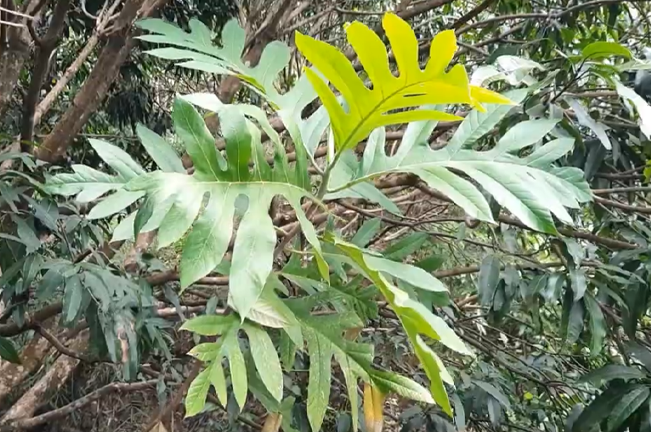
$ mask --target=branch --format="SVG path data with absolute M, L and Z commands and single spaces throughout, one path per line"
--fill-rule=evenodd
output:
M 80 354 L 70 349 L 57 339 L 57 337 L 51 333 L 44 327 L 38 322 L 35 327 L 35 331 L 39 334 L 51 344 L 58 351 L 63 354 L 75 359 L 88 363 L 93 363 L 97 361 L 90 358 Z
M 29 330 L 34 330 L 44 321 L 59 314 L 62 310 L 62 302 L 57 302 L 39 309 L 33 314 L 28 316 L 25 320 L 22 326 L 17 324 L 16 322 L 0 325 L 0 336 L 7 337 L 15 336 Z
M 617 208 L 629 212 L 645 214 L 651 214 L 651 207 L 643 207 L 628 205 L 620 202 L 599 197 L 595 196 L 594 199 L 595 201 L 603 206 L 607 206 Z
M 115 0 L 111 7 L 102 14 L 101 13 L 93 33 L 84 46 L 82 50 L 77 57 L 43 99 L 38 105 L 34 114 L 34 126 L 40 124 L 41 118 L 50 108 L 58 96 L 76 74 L 98 44 L 101 35 L 107 26 L 116 16 L 114 13 L 121 0 Z
M 31 428 L 66 416 L 107 395 L 114 392 L 128 392 L 144 390 L 151 387 L 155 387 L 159 380 L 155 379 L 142 382 L 134 383 L 111 383 L 80 398 L 62 407 L 31 418 L 16 420 L 6 425 L 0 426 L 0 432 L 8 432 Z
M 591 193 L 598 195 L 604 195 L 624 193 L 639 192 L 651 192 L 651 186 L 634 186 L 632 187 L 611 188 L 607 189 L 593 189 Z
M 23 113 L 21 127 L 21 152 L 31 153 L 31 145 L 30 143 L 33 139 L 35 112 L 42 85 L 50 68 L 50 64 L 58 41 L 63 31 L 65 23 L 65 19 L 70 5 L 70 0 L 61 0 L 56 3 L 51 23 L 43 39 L 40 39 L 34 35 L 35 41 L 39 47 L 34 69 L 28 90 L 23 102 Z M 27 25 L 31 33 L 33 29 L 32 25 Z
M 451 27 L 456 30 L 458 29 L 469 21 L 473 19 L 478 16 L 481 12 L 485 11 L 490 5 L 497 0 L 485 0 L 466 14 L 461 17 Z

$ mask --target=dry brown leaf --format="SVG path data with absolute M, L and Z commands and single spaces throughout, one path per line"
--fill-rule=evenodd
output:
M 385 397 L 384 393 L 372 384 L 366 383 L 364 385 L 364 415 L 367 432 L 382 432 L 383 428 L 383 409 Z
M 279 413 L 271 413 L 266 417 L 264 425 L 261 432 L 278 432 L 280 428 L 282 421 L 282 415 Z
M 151 428 L 149 432 L 168 432 L 162 422 L 158 422 L 152 429 Z

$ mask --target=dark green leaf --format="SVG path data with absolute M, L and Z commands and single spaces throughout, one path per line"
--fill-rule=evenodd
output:
M 645 378 L 646 374 L 637 368 L 621 365 L 610 364 L 598 369 L 590 372 L 582 377 L 580 381 L 584 382 L 588 382 L 598 387 L 599 387 L 604 383 L 617 379 L 628 380 L 636 380 Z
M 491 396 L 502 405 L 506 408 L 510 410 L 510 403 L 506 395 L 504 395 L 501 391 L 491 384 L 483 381 L 474 381 L 473 383 L 479 387 Z
M 491 306 L 498 285 L 500 272 L 500 261 L 493 255 L 489 255 L 484 258 L 481 263 L 478 279 L 478 292 L 481 304 L 484 306 Z
M 607 431 L 615 431 L 621 425 L 643 404 L 647 401 L 650 392 L 648 387 L 644 386 L 636 386 L 628 391 L 617 403 L 612 409 L 607 421 Z
M 78 314 L 82 303 L 83 293 L 83 289 L 79 275 L 74 275 L 65 280 L 65 290 L 63 302 L 63 316 L 66 323 L 70 323 L 74 321 Z
M 381 219 L 376 218 L 365 221 L 364 223 L 356 233 L 351 242 L 356 245 L 360 247 L 365 247 L 379 231 L 381 224 Z
M 573 432 L 584 432 L 589 431 L 611 415 L 613 408 L 632 387 L 611 387 L 601 394 L 586 407 L 574 423 L 572 429 Z
M 592 356 L 598 355 L 601 351 L 603 347 L 603 343 L 606 336 L 606 322 L 602 311 L 598 301 L 591 294 L 584 297 L 584 299 L 590 322 L 591 336 L 592 337 L 590 350 Z
M 8 338 L 0 337 L 0 357 L 3 359 L 8 361 L 12 363 L 19 364 L 21 363 L 19 356 L 12 341 Z

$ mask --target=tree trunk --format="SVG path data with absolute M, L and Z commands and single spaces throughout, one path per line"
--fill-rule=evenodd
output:
M 49 162 L 55 162 L 65 155 L 66 151 L 89 118 L 97 109 L 106 96 L 110 87 L 118 76 L 119 70 L 137 41 L 133 37 L 132 25 L 136 19 L 149 16 L 153 13 L 163 4 L 165 0 L 127 0 L 113 27 L 107 42 L 102 51 L 90 75 L 66 112 L 53 130 L 39 147 L 36 153 L 37 158 Z
M 9 27 L 6 31 L 7 42 L 0 40 L 0 115 L 2 115 L 7 104 L 11 98 L 24 63 L 29 56 L 33 42 L 26 26 L 21 27 Z M 37 1 L 31 0 L 23 10 L 25 14 L 32 15 L 38 11 L 39 5 Z

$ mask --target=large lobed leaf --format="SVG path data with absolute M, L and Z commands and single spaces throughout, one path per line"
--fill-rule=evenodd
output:
M 187 60 L 178 64 L 178 66 L 205 71 L 211 73 L 236 75 L 262 92 L 277 95 L 273 83 L 279 73 L 289 63 L 290 51 L 286 44 L 278 41 L 274 41 L 266 45 L 256 66 L 250 67 L 242 58 L 246 40 L 246 34 L 244 29 L 238 24 L 236 19 L 232 19 L 226 23 L 221 34 L 221 47 L 212 43 L 213 35 L 210 29 L 197 19 L 191 19 L 189 23 L 190 33 L 186 32 L 177 26 L 159 19 L 146 19 L 138 22 L 139 27 L 152 33 L 137 37 L 148 42 L 169 45 L 179 48 L 156 48 L 146 52 L 151 55 L 170 60 Z
M 509 100 L 500 95 L 484 89 L 470 85 L 464 67 L 458 64 L 445 72 L 457 48 L 454 31 L 440 32 L 432 41 L 429 61 L 423 71 L 418 64 L 418 42 L 410 25 L 394 14 L 388 13 L 383 16 L 382 23 L 397 64 L 399 74 L 395 77 L 389 67 L 387 51 L 384 44 L 377 34 L 360 22 L 354 22 L 346 27 L 347 39 L 354 49 L 372 84 L 372 88 L 368 88 L 358 76 L 350 61 L 336 47 L 297 32 L 296 45 L 301 52 L 329 81 L 343 96 L 348 107 L 348 112 L 342 107 L 334 93 L 315 71 L 306 68 L 305 72 L 329 114 L 336 148 L 341 151 L 353 147 L 378 127 L 421 120 L 456 120 L 457 116 L 431 109 L 408 111 L 403 110 L 428 104 L 466 103 L 481 108 L 481 103 L 511 104 Z
M 180 263 L 181 283 L 183 289 L 212 271 L 222 260 L 231 240 L 236 212 L 243 213 L 234 242 L 230 274 L 230 297 L 236 310 L 244 318 L 259 297 L 272 268 L 274 250 L 277 236 L 269 211 L 272 199 L 277 196 L 283 196 L 295 210 L 305 236 L 313 247 L 323 275 L 327 279 L 327 267 L 320 254 L 320 245 L 314 229 L 301 208 L 301 199 L 305 197 L 314 199 L 308 191 L 299 186 L 303 175 L 289 169 L 281 149 L 277 147 L 276 162 L 272 168 L 266 161 L 259 130 L 236 109 L 224 109 L 219 112 L 223 134 L 226 140 L 226 159 L 215 148 L 214 141 L 201 116 L 189 103 L 179 99 L 175 105 L 173 117 L 177 134 L 182 138 L 195 167 L 194 175 L 156 172 L 135 179 L 126 186 L 131 191 L 146 192 L 147 197 L 136 218 L 136 227 L 141 215 L 145 222 L 154 215 L 159 219 L 159 246 L 165 246 L 176 242 L 193 226 L 185 241 Z M 251 161 L 254 169 L 248 169 Z
M 327 266 L 320 253 L 320 245 L 314 229 L 301 207 L 303 198 L 313 198 L 305 186 L 306 173 L 297 167 L 290 167 L 282 146 L 277 142 L 273 168 L 268 164 L 259 131 L 243 114 L 250 114 L 259 121 L 258 111 L 227 105 L 219 108 L 223 134 L 226 140 L 225 157 L 216 150 L 214 137 L 209 132 L 202 117 L 190 103 L 178 98 L 175 104 L 173 118 L 177 135 L 182 139 L 195 167 L 193 176 L 179 172 L 178 156 L 168 151 L 154 152 L 157 162 L 169 170 L 147 173 L 122 150 L 105 142 L 95 141 L 90 142 L 100 155 L 119 175 L 114 177 L 83 166 L 75 166 L 76 174 L 59 174 L 49 180 L 48 187 L 54 194 L 75 195 L 87 202 L 96 199 L 108 192 L 117 191 L 98 203 L 100 217 L 105 217 L 125 209 L 141 197 L 145 198 L 138 211 L 127 218 L 115 229 L 126 239 L 132 234 L 158 229 L 158 247 L 164 247 L 178 241 L 192 228 L 185 241 L 180 263 L 181 283 L 183 289 L 214 270 L 222 260 L 231 240 L 236 213 L 241 218 L 234 241 L 230 275 L 230 297 L 235 308 L 244 318 L 257 300 L 272 269 L 273 251 L 276 245 L 276 232 L 268 212 L 272 199 L 277 196 L 283 196 L 295 210 L 304 235 L 313 246 L 323 277 L 328 280 Z M 160 147 L 166 142 L 141 128 L 139 132 L 142 139 L 148 142 L 147 149 Z
M 486 221 L 493 221 L 493 217 L 485 197 L 476 184 L 493 196 L 498 203 L 507 209 L 529 227 L 542 232 L 556 233 L 552 214 L 562 222 L 572 224 L 572 219 L 565 208 L 578 208 L 580 203 L 590 201 L 591 194 L 580 170 L 575 168 L 557 168 L 551 164 L 573 149 L 573 140 L 568 138 L 555 139 L 539 146 L 526 157 L 517 157 L 518 152 L 539 142 L 549 133 L 556 124 L 555 120 L 536 120 L 526 121 L 512 127 L 491 150 L 478 152 L 466 148 L 497 124 L 507 114 L 498 106 L 492 106 L 484 113 L 471 112 L 446 147 L 439 150 L 431 150 L 427 138 L 436 124 L 431 121 L 414 122 L 409 125 L 396 155 L 388 156 L 385 152 L 385 133 L 383 127 L 375 130 L 368 141 L 362 161 L 357 163 L 346 181 L 333 181 L 327 197 L 339 197 L 353 186 L 383 175 L 399 172 L 407 172 L 417 175 L 431 187 L 440 191 L 465 210 L 468 215 Z M 480 125 L 481 133 L 474 130 L 472 125 Z M 518 100 L 524 95 L 516 95 Z

